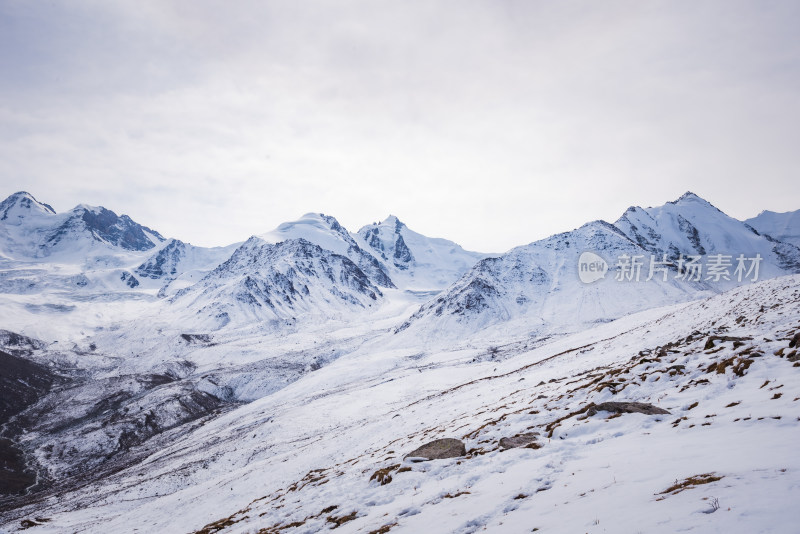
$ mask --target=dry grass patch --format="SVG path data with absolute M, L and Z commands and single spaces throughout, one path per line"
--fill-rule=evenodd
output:
M 691 489 L 697 486 L 712 483 L 721 480 L 724 476 L 713 473 L 708 473 L 691 476 L 681 481 L 676 480 L 674 484 L 665 490 L 656 495 L 662 495 L 658 500 L 662 500 L 667 496 L 674 495 L 686 490 Z
M 351 521 L 355 519 L 357 515 L 357 511 L 354 510 L 349 514 L 340 517 L 330 516 L 326 519 L 326 521 L 335 525 L 330 528 L 334 529 L 337 528 L 343 524 L 347 522 Z
M 394 526 L 397 526 L 397 523 L 392 523 L 383 526 L 375 530 L 370 531 L 368 534 L 385 534 L 389 532 Z
M 390 473 L 394 470 L 399 468 L 401 464 L 396 464 L 394 465 L 377 470 L 372 474 L 369 480 L 371 481 L 376 480 L 380 485 L 384 485 L 388 484 L 392 481 L 392 477 Z

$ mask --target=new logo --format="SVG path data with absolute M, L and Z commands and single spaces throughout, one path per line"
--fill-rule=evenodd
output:
M 581 282 L 588 284 L 604 278 L 608 269 L 608 264 L 602 257 L 592 252 L 587 251 L 581 254 L 578 261 L 578 275 Z

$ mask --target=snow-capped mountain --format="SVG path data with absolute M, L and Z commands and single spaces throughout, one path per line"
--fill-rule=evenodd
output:
M 228 259 L 241 243 L 220 247 L 200 247 L 175 239 L 168 239 L 165 244 L 138 266 L 133 272 L 141 279 L 157 280 L 165 284 L 158 293 L 166 295 L 190 286 L 200 280 L 221 263 Z
M 743 221 L 761 233 L 768 235 L 777 240 L 800 247 L 800 210 L 782 213 L 778 213 L 765 210 L 755 217 Z
M 333 217 L 318 213 L 307 213 L 298 220 L 284 223 L 280 225 L 274 230 L 258 236 L 266 242 L 275 244 L 288 239 L 303 239 L 324 249 L 348 258 L 356 264 L 370 279 L 377 286 L 388 288 L 396 287 L 383 265 L 376 258 L 366 251 L 357 243 L 346 229 Z
M 454 242 L 439 238 L 429 238 L 410 229 L 395 216 L 389 216 L 385 221 L 361 227 L 357 234 L 364 247 L 369 250 L 383 262 L 392 277 L 400 287 L 417 290 L 437 290 L 447 287 L 487 255 L 475 252 L 467 251 Z
M 648 281 L 646 268 L 641 274 L 640 280 L 617 280 L 613 268 L 615 259 L 624 256 L 644 255 L 645 251 L 614 226 L 602 221 L 595 221 L 572 231 L 516 248 L 497 258 L 488 258 L 481 261 L 453 285 L 425 304 L 398 329 L 427 330 L 439 335 L 462 335 L 493 325 L 504 324 L 514 320 L 522 321 L 529 332 L 543 335 L 552 330 L 604 322 L 651 307 L 684 301 L 707 294 L 708 289 L 704 284 L 676 279 L 674 270 L 670 270 L 665 280 L 661 271 Z M 579 258 L 585 251 L 592 251 L 608 262 L 608 275 L 592 283 L 582 283 L 579 277 Z
M 720 254 L 727 256 L 734 262 L 740 253 L 748 258 L 760 255 L 763 259 L 760 268 L 761 279 L 800 271 L 800 251 L 797 247 L 765 238 L 742 222 L 728 216 L 706 201 L 693 193 L 687 192 L 677 200 L 658 207 L 650 208 L 631 207 L 614 224 L 649 253 L 677 262 L 680 257 L 694 255 L 709 256 Z M 735 285 L 735 280 L 725 286 Z
M 59 253 L 63 255 L 73 254 L 78 250 L 85 252 L 102 247 L 115 247 L 127 251 L 146 251 L 152 249 L 165 240 L 159 233 L 135 222 L 126 215 L 119 215 L 102 207 L 80 205 L 65 213 L 57 214 L 49 205 L 38 202 L 30 193 L 20 192 L 10 196 L 0 204 L 0 222 L 3 228 L 3 240 L 2 249 L 7 256 L 16 259 L 39 258 Z
M 499 257 L 482 260 L 452 286 L 424 305 L 399 327 L 399 331 L 409 328 L 460 335 L 478 328 L 504 323 L 516 319 L 524 321 L 532 332 L 540 333 L 610 320 L 657 305 L 665 305 L 701 297 L 750 281 L 800 272 L 800 251 L 795 246 L 760 235 L 747 225 L 726 215 L 693 193 L 687 193 L 679 199 L 656 208 L 630 208 L 614 225 L 599 220 L 577 229 L 517 248 Z M 596 254 L 606 262 L 609 275 L 592 283 L 582 283 L 578 272 L 580 256 L 586 252 Z M 688 266 L 688 256 L 697 256 L 695 271 Z M 724 258 L 716 268 L 710 265 L 720 253 Z
M 120 292 L 141 291 L 140 282 L 133 274 L 134 268 L 165 241 L 158 232 L 137 223 L 125 215 L 119 216 L 109 209 L 81 205 L 67 212 L 57 213 L 48 205 L 37 201 L 30 193 L 20 192 L 10 196 L 0 204 L 0 259 L 2 266 L 0 277 L 0 290 L 11 294 L 36 294 L 56 292 L 59 299 L 70 299 L 74 292 L 100 294 Z
M 383 294 L 368 275 L 347 257 L 332 252 L 302 238 L 289 239 L 272 244 L 259 237 L 252 237 L 235 251 L 231 257 L 194 285 L 179 292 L 172 300 L 173 305 L 195 310 L 201 324 L 207 328 L 220 328 L 233 321 L 237 325 L 254 321 L 263 322 L 294 321 L 298 318 L 327 317 L 339 313 L 376 306 Z
M 27 218 L 38 215 L 55 215 L 55 212 L 50 205 L 37 201 L 33 196 L 26 192 L 18 192 L 11 195 L 0 203 L 0 220 L 9 225 L 22 225 Z
M 68 212 L 57 213 L 47 204 L 39 202 L 29 193 L 19 191 L 0 203 L 0 258 L 8 268 L 0 278 L 0 287 L 11 293 L 37 293 L 58 288 L 86 293 L 135 292 L 160 290 L 163 297 L 197 281 L 229 257 L 239 244 L 212 248 L 198 247 L 173 239 L 166 239 L 158 232 L 105 208 L 80 205 Z

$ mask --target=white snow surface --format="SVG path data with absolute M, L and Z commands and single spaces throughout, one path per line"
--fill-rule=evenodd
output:
M 760 233 L 767 234 L 776 239 L 800 247 L 800 210 L 788 212 L 780 213 L 764 210 L 755 217 L 744 221 L 755 229 Z

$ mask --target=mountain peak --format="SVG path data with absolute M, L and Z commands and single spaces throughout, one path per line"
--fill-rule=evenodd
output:
M 709 202 L 698 195 L 690 191 L 688 191 L 685 193 L 675 201 L 670 201 L 667 203 L 672 204 L 699 203 L 707 205 L 712 206 Z
M 310 212 L 303 215 L 299 219 L 282 223 L 275 229 L 259 236 L 267 242 L 273 243 L 301 237 L 309 241 L 320 245 L 338 254 L 346 254 L 352 240 L 347 231 L 338 221 L 335 217 L 315 212 Z
M 390 214 L 380 225 L 390 226 L 394 227 L 397 232 L 402 228 L 406 226 L 402 221 L 400 221 L 398 217 Z
M 0 204 L 0 221 L 16 221 L 34 213 L 51 215 L 55 214 L 53 208 L 47 204 L 37 201 L 29 192 L 21 191 L 11 195 Z

